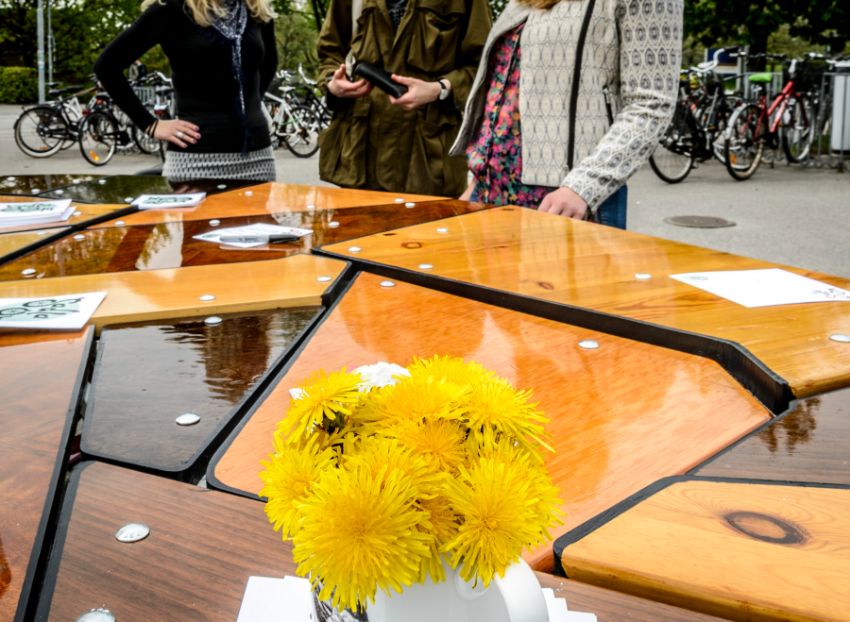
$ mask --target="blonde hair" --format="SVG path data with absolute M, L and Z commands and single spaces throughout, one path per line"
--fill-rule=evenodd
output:
M 212 24 L 212 17 L 215 15 L 223 16 L 224 12 L 223 8 L 218 0 L 184 0 L 189 10 L 194 21 L 199 25 L 206 28 Z M 245 0 L 248 9 L 252 17 L 261 22 L 269 22 L 277 16 L 272 8 L 269 0 Z M 156 3 L 164 4 L 166 0 L 143 0 L 141 7 L 143 11 L 152 5 Z
M 518 0 L 519 3 L 534 8 L 545 10 L 549 10 L 562 0 Z

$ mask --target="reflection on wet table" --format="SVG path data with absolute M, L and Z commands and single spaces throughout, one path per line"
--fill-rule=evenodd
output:
M 43 192 L 41 196 L 52 198 L 71 198 L 76 201 L 87 203 L 129 203 L 141 194 L 162 194 L 204 192 L 213 194 L 257 184 L 257 182 L 240 180 L 200 180 L 189 182 L 169 182 L 166 178 L 159 176 L 114 175 L 91 180 L 71 185 L 55 191 Z

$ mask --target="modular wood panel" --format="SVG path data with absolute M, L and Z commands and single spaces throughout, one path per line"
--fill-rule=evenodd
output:
M 45 174 L 43 175 L 11 175 L 0 177 L 0 195 L 10 194 L 17 195 L 28 195 L 32 196 L 64 188 L 70 185 L 98 179 L 101 175 L 54 174 Z
M 114 175 L 67 186 L 61 189 L 44 193 L 40 196 L 56 198 L 61 196 L 82 202 L 99 204 L 106 203 L 117 203 L 130 204 L 133 199 L 142 194 L 161 194 L 203 192 L 214 194 L 237 188 L 256 185 L 255 181 L 205 179 L 188 182 L 170 182 L 160 175 Z
M 671 484 L 562 550 L 561 558 L 567 577 L 741 621 L 850 621 L 850 554 L 850 489 L 717 482 L 693 480 Z
M 174 220 L 203 220 L 228 218 L 252 215 L 286 214 L 307 211 L 330 211 L 348 208 L 392 204 L 398 207 L 399 213 L 407 202 L 416 203 L 438 199 L 432 196 L 388 193 L 368 190 L 353 190 L 334 187 L 322 187 L 287 184 L 267 183 L 237 190 L 227 191 L 208 197 L 196 207 L 187 209 L 144 211 L 123 219 L 129 224 L 153 224 Z
M 84 419 L 81 448 L 85 454 L 168 472 L 181 472 L 191 468 L 217 435 L 238 412 L 243 402 L 272 369 L 279 365 L 283 357 L 319 314 L 320 306 L 223 316 L 221 324 L 208 326 L 200 318 L 107 328 L 101 333 L 90 394 Z M 177 426 L 175 419 L 185 413 L 197 414 L 201 419 L 194 426 Z
M 0 234 L 0 263 L 6 257 L 10 255 L 25 252 L 27 248 L 40 244 L 45 241 L 58 234 L 68 231 L 67 227 L 47 230 L 30 231 L 15 233 Z M 13 276 L 11 270 L 9 272 L 11 280 L 25 278 L 19 271 Z M 0 271 L 7 270 L 6 266 L 1 266 Z
M 89 331 L 60 334 L 27 334 L 2 331 L 0 337 L 0 418 L 3 427 L 0 436 L 0 540 L 0 620 L 13 620 L 23 592 L 25 598 L 33 586 L 27 584 L 29 572 L 41 549 L 40 534 L 43 512 L 49 507 L 55 490 L 58 466 L 62 461 L 83 368 L 88 358 L 91 341 Z
M 18 279 L 22 269 L 35 269 L 38 278 L 179 267 L 265 260 L 307 252 L 313 247 L 413 224 L 441 219 L 481 208 L 478 204 L 456 201 L 430 201 L 411 208 L 401 208 L 396 204 L 347 208 L 343 210 L 316 210 L 282 214 L 223 219 L 213 225 L 204 219 L 161 223 L 153 225 L 118 226 L 113 220 L 108 227 L 92 228 L 33 252 L 0 267 L 0 280 Z M 194 239 L 196 235 L 227 228 L 257 223 L 278 224 L 306 229 L 313 232 L 296 242 L 242 249 Z
M 44 230 L 52 233 L 51 229 L 64 228 L 70 226 L 82 226 L 87 222 L 105 217 L 112 213 L 119 214 L 127 210 L 127 205 L 107 204 L 92 205 L 81 203 L 73 203 L 76 211 L 66 220 L 32 225 L 23 225 L 11 227 L 0 227 L 0 234 L 19 232 L 40 231 Z M 0 197 L 0 202 L 21 202 L 35 200 L 40 200 L 44 197 Z
M 149 622 L 153 620 L 207 621 L 236 620 L 248 576 L 281 576 L 294 573 L 290 547 L 272 530 L 258 502 L 107 465 L 93 463 L 75 471 L 60 527 L 59 545 L 55 551 L 37 619 L 67 622 L 94 607 L 108 608 L 120 622 Z M 599 622 L 620 622 L 627 619 L 639 622 L 708 622 L 713 619 L 669 606 L 538 573 L 541 586 L 553 588 L 559 597 L 566 598 L 571 609 L 596 612 Z M 152 528 L 149 537 L 135 544 L 121 544 L 114 539 L 114 532 L 128 521 L 139 521 Z
M 671 274 L 699 271 L 730 270 L 782 267 L 770 263 L 519 208 L 510 207 L 460 216 L 437 224 L 418 225 L 398 231 L 395 237 L 373 236 L 324 248 L 329 253 L 411 272 L 506 292 L 559 305 L 570 305 L 728 340 L 742 345 L 789 384 L 796 395 L 802 397 L 850 385 L 850 346 L 829 340 L 832 333 L 850 333 L 850 303 L 840 302 L 746 308 L 670 278 Z M 787 267 L 791 271 L 847 289 L 850 280 Z M 636 274 L 651 275 L 647 280 L 635 279 Z M 349 250 L 352 245 L 360 249 L 355 254 Z
M 788 413 L 774 420 L 704 466 L 694 471 L 697 475 L 800 482 L 850 485 L 850 388 L 807 398 L 796 402 Z
M 220 265 L 79 276 L 0 283 L 0 297 L 30 297 L 104 291 L 108 294 L 93 316 L 92 323 L 99 327 L 111 324 L 144 321 L 166 318 L 204 316 L 255 310 L 319 305 L 323 294 L 347 265 L 337 260 L 307 255 L 296 255 L 277 260 L 261 262 L 225 264 Z M 215 299 L 208 302 L 200 301 L 201 295 L 214 295 Z
M 547 464 L 564 500 L 567 530 L 661 477 L 684 472 L 769 418 L 766 410 L 715 363 L 707 359 L 607 335 L 401 283 L 391 287 L 382 287 L 380 277 L 361 273 L 268 396 L 264 399 L 218 462 L 213 462 L 211 482 L 256 495 L 260 489 L 260 463 L 271 451 L 273 430 L 288 406 L 290 388 L 297 386 L 314 371 L 356 366 L 382 360 L 408 365 L 414 356 L 451 355 L 476 360 L 510 380 L 518 387 L 534 389 L 534 398 L 550 418 L 556 453 L 548 457 Z M 539 569 L 551 566 L 551 548 L 541 548 L 529 557 Z M 597 350 L 583 350 L 576 345 L 584 339 L 596 339 L 601 347 Z

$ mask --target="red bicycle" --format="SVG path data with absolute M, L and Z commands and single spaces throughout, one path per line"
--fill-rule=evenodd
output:
M 768 87 L 774 78 L 772 73 L 756 73 L 749 76 L 748 81 L 756 87 L 756 102 L 744 103 L 734 111 L 728 122 L 724 144 L 726 167 L 731 176 L 737 180 L 748 180 L 757 170 L 763 158 L 765 148 L 777 149 L 781 146 L 789 163 L 802 162 L 808 157 L 814 136 L 811 107 L 808 95 L 798 90 L 798 86 L 801 81 L 798 73 L 804 62 L 794 59 L 788 64 L 786 84 L 768 105 Z M 784 65 L 786 58 L 780 55 L 765 55 L 765 57 L 782 60 Z

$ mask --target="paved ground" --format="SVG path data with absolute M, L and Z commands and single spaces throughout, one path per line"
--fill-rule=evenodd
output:
M 669 185 L 657 179 L 647 166 L 630 181 L 629 229 L 647 234 L 850 278 L 850 173 L 839 173 L 831 169 L 804 168 L 779 164 L 773 169 L 763 166 L 750 181 L 736 183 L 718 163 L 709 163 L 693 171 L 686 181 L 677 185 Z M 44 160 L 34 160 L 23 155 L 14 144 L 12 128 L 20 107 L 0 106 L 0 175 L 51 173 L 77 173 L 132 174 L 156 165 L 158 160 L 150 156 L 119 154 L 106 167 L 98 168 L 87 164 L 75 148 Z M 277 153 L 278 181 L 318 185 L 317 157 L 299 160 L 281 148 Z M 683 215 L 718 216 L 735 222 L 737 226 L 718 229 L 685 228 L 665 223 L 664 218 Z

